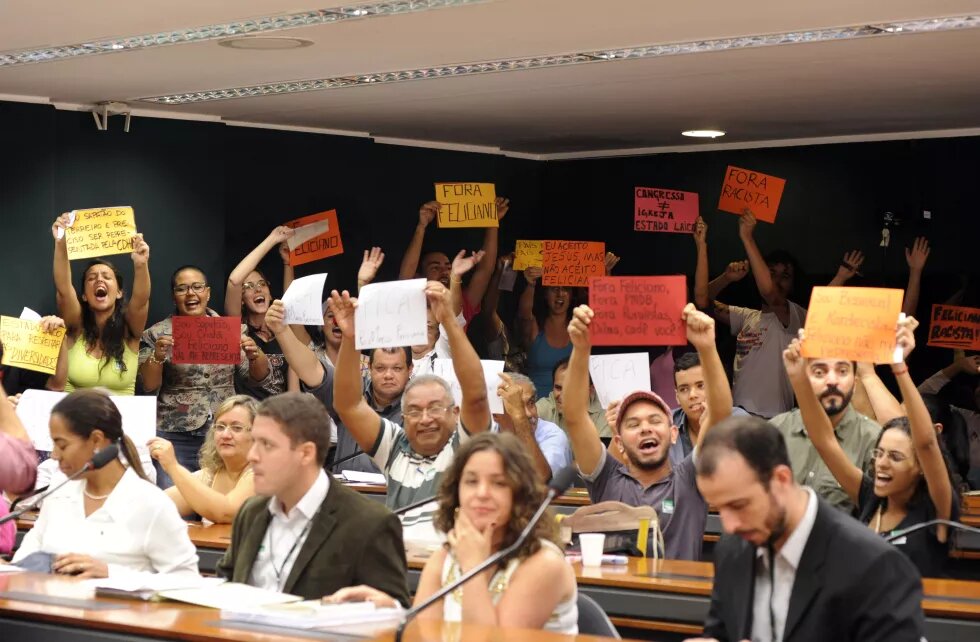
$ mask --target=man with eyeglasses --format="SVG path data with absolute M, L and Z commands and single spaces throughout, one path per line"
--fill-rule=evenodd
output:
M 478 356 L 461 327 L 454 322 L 449 289 L 439 282 L 429 280 L 424 291 L 436 319 L 445 328 L 452 351 L 454 368 L 462 391 L 462 404 L 456 407 L 449 383 L 435 375 L 418 375 L 408 383 L 402 396 L 403 426 L 383 418 L 370 405 L 361 392 L 359 359 L 355 344 L 354 302 L 346 291 L 342 296 L 334 290 L 330 299 L 336 322 L 343 336 L 339 352 L 334 385 L 334 407 L 344 424 L 361 447 L 384 473 L 387 480 L 387 506 L 396 509 L 435 495 L 443 472 L 449 467 L 456 450 L 472 433 L 491 429 L 492 423 L 483 370 Z
M 871 453 L 881 429 L 878 423 L 858 413 L 851 405 L 855 384 L 855 364 L 849 360 L 837 358 L 814 358 L 807 360 L 806 369 L 811 386 L 829 418 L 843 450 L 855 465 L 864 469 L 872 457 Z M 812 488 L 821 497 L 836 507 L 847 512 L 853 511 L 854 505 L 823 461 L 807 434 L 800 410 L 796 409 L 773 417 L 770 422 L 779 429 L 785 440 L 796 483 Z

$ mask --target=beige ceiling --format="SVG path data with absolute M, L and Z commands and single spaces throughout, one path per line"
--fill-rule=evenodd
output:
M 0 94 L 82 105 L 108 100 L 128 102 L 132 107 L 254 123 L 362 132 L 377 136 L 483 146 L 533 154 L 548 154 L 688 145 L 680 130 L 711 127 L 727 130 L 726 143 L 980 128 L 980 29 L 941 33 L 894 35 L 847 41 L 773 47 L 408 82 L 168 107 L 135 101 L 141 97 L 282 81 L 320 78 L 519 57 L 959 15 L 980 13 L 980 0 L 825 0 L 821 2 L 614 0 L 491 0 L 480 4 L 283 31 L 276 34 L 311 39 L 314 46 L 290 51 L 241 51 L 220 47 L 212 41 L 0 69 Z M 0 50 L 9 51 L 158 32 L 358 2 L 295 0 L 172 0 L 166 2 L 48 0 L 0 3 Z

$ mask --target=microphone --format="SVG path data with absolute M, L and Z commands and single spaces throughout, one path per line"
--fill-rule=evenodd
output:
M 392 511 L 393 515 L 400 515 L 416 508 L 423 506 L 436 500 L 438 496 L 434 495 L 412 503 Z
M 980 528 L 970 526 L 954 521 L 943 519 L 933 519 L 894 532 L 884 539 L 890 543 L 907 535 L 916 531 L 935 525 L 945 525 L 952 528 L 980 534 Z
M 346 462 L 356 458 L 362 455 L 367 455 L 364 451 L 359 449 L 354 453 L 344 457 L 336 461 L 329 464 L 330 469 L 335 469 L 339 465 Z
M 546 496 L 539 507 L 514 543 L 492 555 L 455 581 L 442 588 L 420 604 L 406 611 L 405 615 L 396 630 L 394 638 L 395 642 L 401 642 L 405 628 L 419 613 L 498 562 L 515 552 L 527 539 L 555 497 L 564 493 L 572 484 L 578 475 L 575 466 L 567 466 L 554 475 L 548 485 L 548 490 Z
M 99 469 L 118 458 L 119 452 L 119 448 L 117 444 L 113 443 L 94 454 L 91 461 L 87 462 L 83 467 L 49 490 L 45 492 L 35 501 L 16 511 L 13 511 L 0 519 L 0 525 L 17 518 L 26 512 L 32 509 L 37 502 L 46 498 L 66 484 L 86 472 Z M 38 494 L 45 490 L 43 488 L 25 497 L 30 497 Z

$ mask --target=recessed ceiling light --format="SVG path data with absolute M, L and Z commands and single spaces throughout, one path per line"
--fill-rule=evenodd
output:
M 313 44 L 311 40 L 287 37 L 273 37 L 246 36 L 242 37 L 227 38 L 218 41 L 219 46 L 235 49 L 254 50 L 281 50 L 301 48 L 309 46 Z
M 681 132 L 683 136 L 699 138 L 715 138 L 724 136 L 726 132 L 718 130 L 688 130 Z

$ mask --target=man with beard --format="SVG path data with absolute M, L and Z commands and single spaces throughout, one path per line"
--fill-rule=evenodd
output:
M 843 359 L 827 358 L 808 359 L 806 368 L 811 385 L 825 411 L 830 419 L 842 448 L 851 462 L 863 469 L 869 461 L 881 428 L 876 422 L 858 413 L 851 404 L 855 383 L 855 363 Z M 814 489 L 818 495 L 836 507 L 849 512 L 855 507 L 826 465 L 807 435 L 799 408 L 773 417 L 770 421 L 783 434 L 796 482 Z
M 629 394 L 623 401 L 615 422 L 612 449 L 624 458 L 625 463 L 620 463 L 607 452 L 588 413 L 588 364 L 591 345 L 589 330 L 594 314 L 588 306 L 582 305 L 575 309 L 568 330 L 573 347 L 565 379 L 563 398 L 567 427 L 575 457 L 593 502 L 618 501 L 634 506 L 649 505 L 656 509 L 663 534 L 666 558 L 700 560 L 707 505 L 696 487 L 694 468 L 698 449 L 674 467 L 669 458 L 670 447 L 677 437 L 668 405 L 655 393 L 641 390 Z M 703 439 L 711 424 L 731 414 L 732 399 L 725 373 L 715 346 L 714 321 L 689 303 L 682 315 L 688 338 L 700 355 L 707 385 L 709 417 L 703 418 L 699 439 Z
M 793 479 L 787 447 L 780 433 L 760 417 L 732 417 L 719 423 L 701 442 L 697 465 L 697 484 L 705 500 L 718 509 L 725 534 L 715 549 L 715 571 L 711 603 L 704 627 L 704 639 L 800 642 L 809 641 L 880 641 L 917 642 L 925 637 L 920 575 L 906 556 L 865 526 L 833 509 L 809 488 L 799 486 Z

